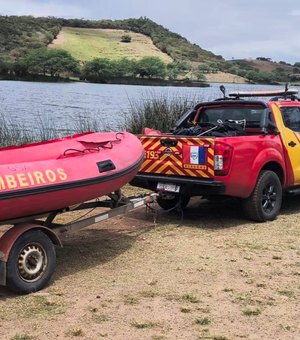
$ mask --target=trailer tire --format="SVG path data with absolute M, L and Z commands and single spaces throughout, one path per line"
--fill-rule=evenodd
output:
M 50 279 L 55 269 L 56 261 L 56 257 L 54 245 L 49 237 L 43 232 L 39 230 L 33 230 L 27 232 L 19 237 L 15 242 L 10 252 L 7 263 L 7 287 L 19 293 L 25 294 L 37 291 L 46 286 Z
M 250 197 L 242 201 L 244 213 L 250 219 L 258 222 L 262 222 L 275 220 L 280 211 L 282 200 L 282 187 L 279 178 L 275 172 L 267 170 L 263 170 L 260 174 L 253 192 Z

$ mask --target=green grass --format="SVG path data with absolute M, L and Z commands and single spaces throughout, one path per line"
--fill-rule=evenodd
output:
M 83 337 L 84 335 L 84 333 L 82 329 L 80 328 L 75 328 L 71 329 L 68 333 L 68 335 L 75 337 Z
M 199 303 L 200 301 L 197 297 L 192 294 L 186 294 L 182 296 L 182 300 L 185 301 L 192 303 Z
M 158 294 L 156 292 L 152 291 L 148 290 L 150 291 L 141 291 L 140 294 L 142 297 L 147 298 L 153 298 L 157 296 Z
M 136 321 L 131 322 L 131 325 L 136 328 L 139 329 L 152 328 L 158 325 L 157 324 L 157 323 L 150 321 L 138 321 L 134 320 Z
M 136 297 L 129 295 L 125 295 L 123 298 L 124 304 L 127 305 L 135 305 L 139 303 L 139 299 Z
M 11 338 L 11 340 L 32 340 L 33 338 L 33 337 L 25 333 L 26 334 L 21 334 L 17 333 L 16 335 Z
M 211 323 L 211 321 L 206 317 L 202 317 L 204 318 L 197 318 L 195 321 L 196 324 L 201 325 L 207 325 Z
M 191 309 L 186 307 L 181 307 L 180 310 L 182 313 L 190 313 L 191 311 Z
M 261 314 L 261 310 L 257 308 L 255 309 L 251 308 L 247 308 L 243 310 L 243 314 L 247 316 L 256 316 L 260 314 Z
M 161 58 L 164 62 L 168 63 L 173 60 L 166 54 L 157 49 L 150 38 L 142 34 L 131 32 L 127 32 L 123 30 L 97 29 L 63 27 L 58 38 L 52 42 L 55 42 L 50 46 L 56 48 L 54 47 L 62 48 L 70 53 L 75 58 L 82 61 L 87 61 L 96 58 L 100 58 L 119 59 L 125 57 L 132 59 L 140 59 L 146 56 L 153 56 Z M 125 34 L 129 34 L 132 39 L 132 43 L 124 43 L 120 42 L 121 38 Z
M 283 290 L 278 290 L 278 293 L 281 295 L 285 296 L 289 298 L 291 298 L 295 297 L 295 293 L 293 291 L 286 289 L 281 289 Z
M 10 319 L 13 316 L 18 318 L 31 319 L 29 318 L 42 319 L 46 319 L 48 320 L 53 319 L 65 313 L 67 309 L 67 307 L 63 301 L 63 299 L 59 297 L 50 297 L 34 295 L 30 295 L 26 296 L 21 296 L 11 300 L 9 304 L 0 305 L 0 313 L 2 320 Z

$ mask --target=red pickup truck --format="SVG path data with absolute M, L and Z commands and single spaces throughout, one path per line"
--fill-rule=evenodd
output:
M 158 204 L 165 209 L 187 205 L 191 196 L 201 196 L 208 199 L 213 199 L 221 197 L 234 197 L 240 199 L 246 216 L 250 219 L 261 222 L 275 219 L 280 211 L 283 193 L 296 194 L 300 193 L 300 100 L 296 96 L 298 90 L 286 89 L 282 91 L 248 92 L 231 93 L 227 97 L 222 86 L 223 97 L 214 101 L 200 103 L 184 115 L 176 124 L 171 133 L 163 133 L 145 127 L 143 134 L 139 136 L 145 151 L 144 161 L 137 175 L 130 184 L 159 192 Z M 266 101 L 262 97 L 269 97 Z

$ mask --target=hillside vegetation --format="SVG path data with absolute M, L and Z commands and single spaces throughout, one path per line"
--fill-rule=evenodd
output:
M 266 83 L 277 83 L 300 79 L 300 62 L 291 65 L 284 62 L 274 63 L 268 58 L 258 58 L 262 60 L 239 60 L 225 61 L 221 56 L 205 50 L 178 34 L 173 32 L 145 17 L 136 19 L 114 20 L 92 20 L 53 18 L 34 18 L 30 16 L 0 16 L 0 75 L 5 78 L 23 77 L 29 75 L 33 77 L 42 75 L 47 78 L 49 74 L 53 77 L 78 76 L 82 79 L 102 82 L 112 78 L 155 78 L 173 80 L 182 79 L 187 80 L 228 81 Z M 62 49 L 65 53 L 48 53 L 41 49 L 51 45 L 56 50 Z M 85 62 L 92 62 L 84 71 L 82 67 Z M 132 64 L 144 58 L 149 58 L 141 64 Z M 52 69 L 56 64 L 60 64 L 58 72 Z M 157 61 L 165 63 L 162 66 Z M 91 72 L 97 76 L 91 77 Z M 75 65 L 74 60 L 79 64 Z
M 16 59 L 26 54 L 27 51 L 31 49 L 35 49 L 43 47 L 50 43 L 58 34 L 61 28 L 59 20 L 52 18 L 36 18 L 29 16 L 24 16 L 20 17 L 16 16 L 0 16 L 0 56 L 3 58 L 12 59 Z
M 129 31 L 114 29 L 95 29 L 67 27 L 62 27 L 62 28 L 59 34 L 48 47 L 55 48 L 62 48 L 70 53 L 75 58 L 81 61 L 85 61 L 100 57 L 114 60 L 126 57 L 130 59 L 140 59 L 146 56 L 151 56 L 158 57 L 166 63 L 172 62 L 172 58 L 157 48 L 152 42 L 151 38 L 142 34 Z M 127 34 L 131 37 L 131 42 L 127 43 L 121 42 L 121 37 Z
M 170 32 L 169 30 L 147 18 L 142 17 L 138 19 L 114 20 L 93 20 L 71 19 L 55 18 L 51 17 L 43 18 L 36 18 L 29 16 L 0 16 L 0 55 L 7 54 L 11 56 L 13 51 L 18 50 L 19 54 L 25 53 L 27 49 L 45 46 L 51 42 L 55 38 L 62 27 L 101 29 L 109 29 L 130 31 L 142 34 L 150 38 L 155 46 L 162 52 L 167 54 L 173 59 L 180 60 L 184 59 L 198 62 L 210 60 L 223 60 L 223 58 L 201 48 L 198 45 L 190 43 L 188 40 L 176 33 Z

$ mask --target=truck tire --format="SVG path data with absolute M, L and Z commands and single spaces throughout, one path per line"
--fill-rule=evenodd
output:
M 157 202 L 160 207 L 165 210 L 169 210 L 175 207 L 179 200 L 179 196 L 175 196 L 174 198 L 169 199 L 161 197 L 157 197 Z M 181 198 L 181 202 L 180 206 L 183 210 L 186 207 L 190 200 L 190 197 L 188 196 L 182 196 Z
M 37 291 L 41 289 L 47 285 L 55 269 L 56 257 L 54 245 L 49 237 L 43 232 L 39 230 L 32 230 L 34 231 L 29 231 L 19 237 L 14 244 L 10 252 L 7 263 L 7 287 L 19 293 L 25 294 Z
M 282 200 L 282 188 L 281 183 L 277 174 L 272 171 L 265 170 L 260 173 L 255 187 L 253 192 L 249 198 L 243 200 L 243 209 L 246 216 L 250 219 L 258 222 L 262 222 L 275 220 L 280 211 Z

